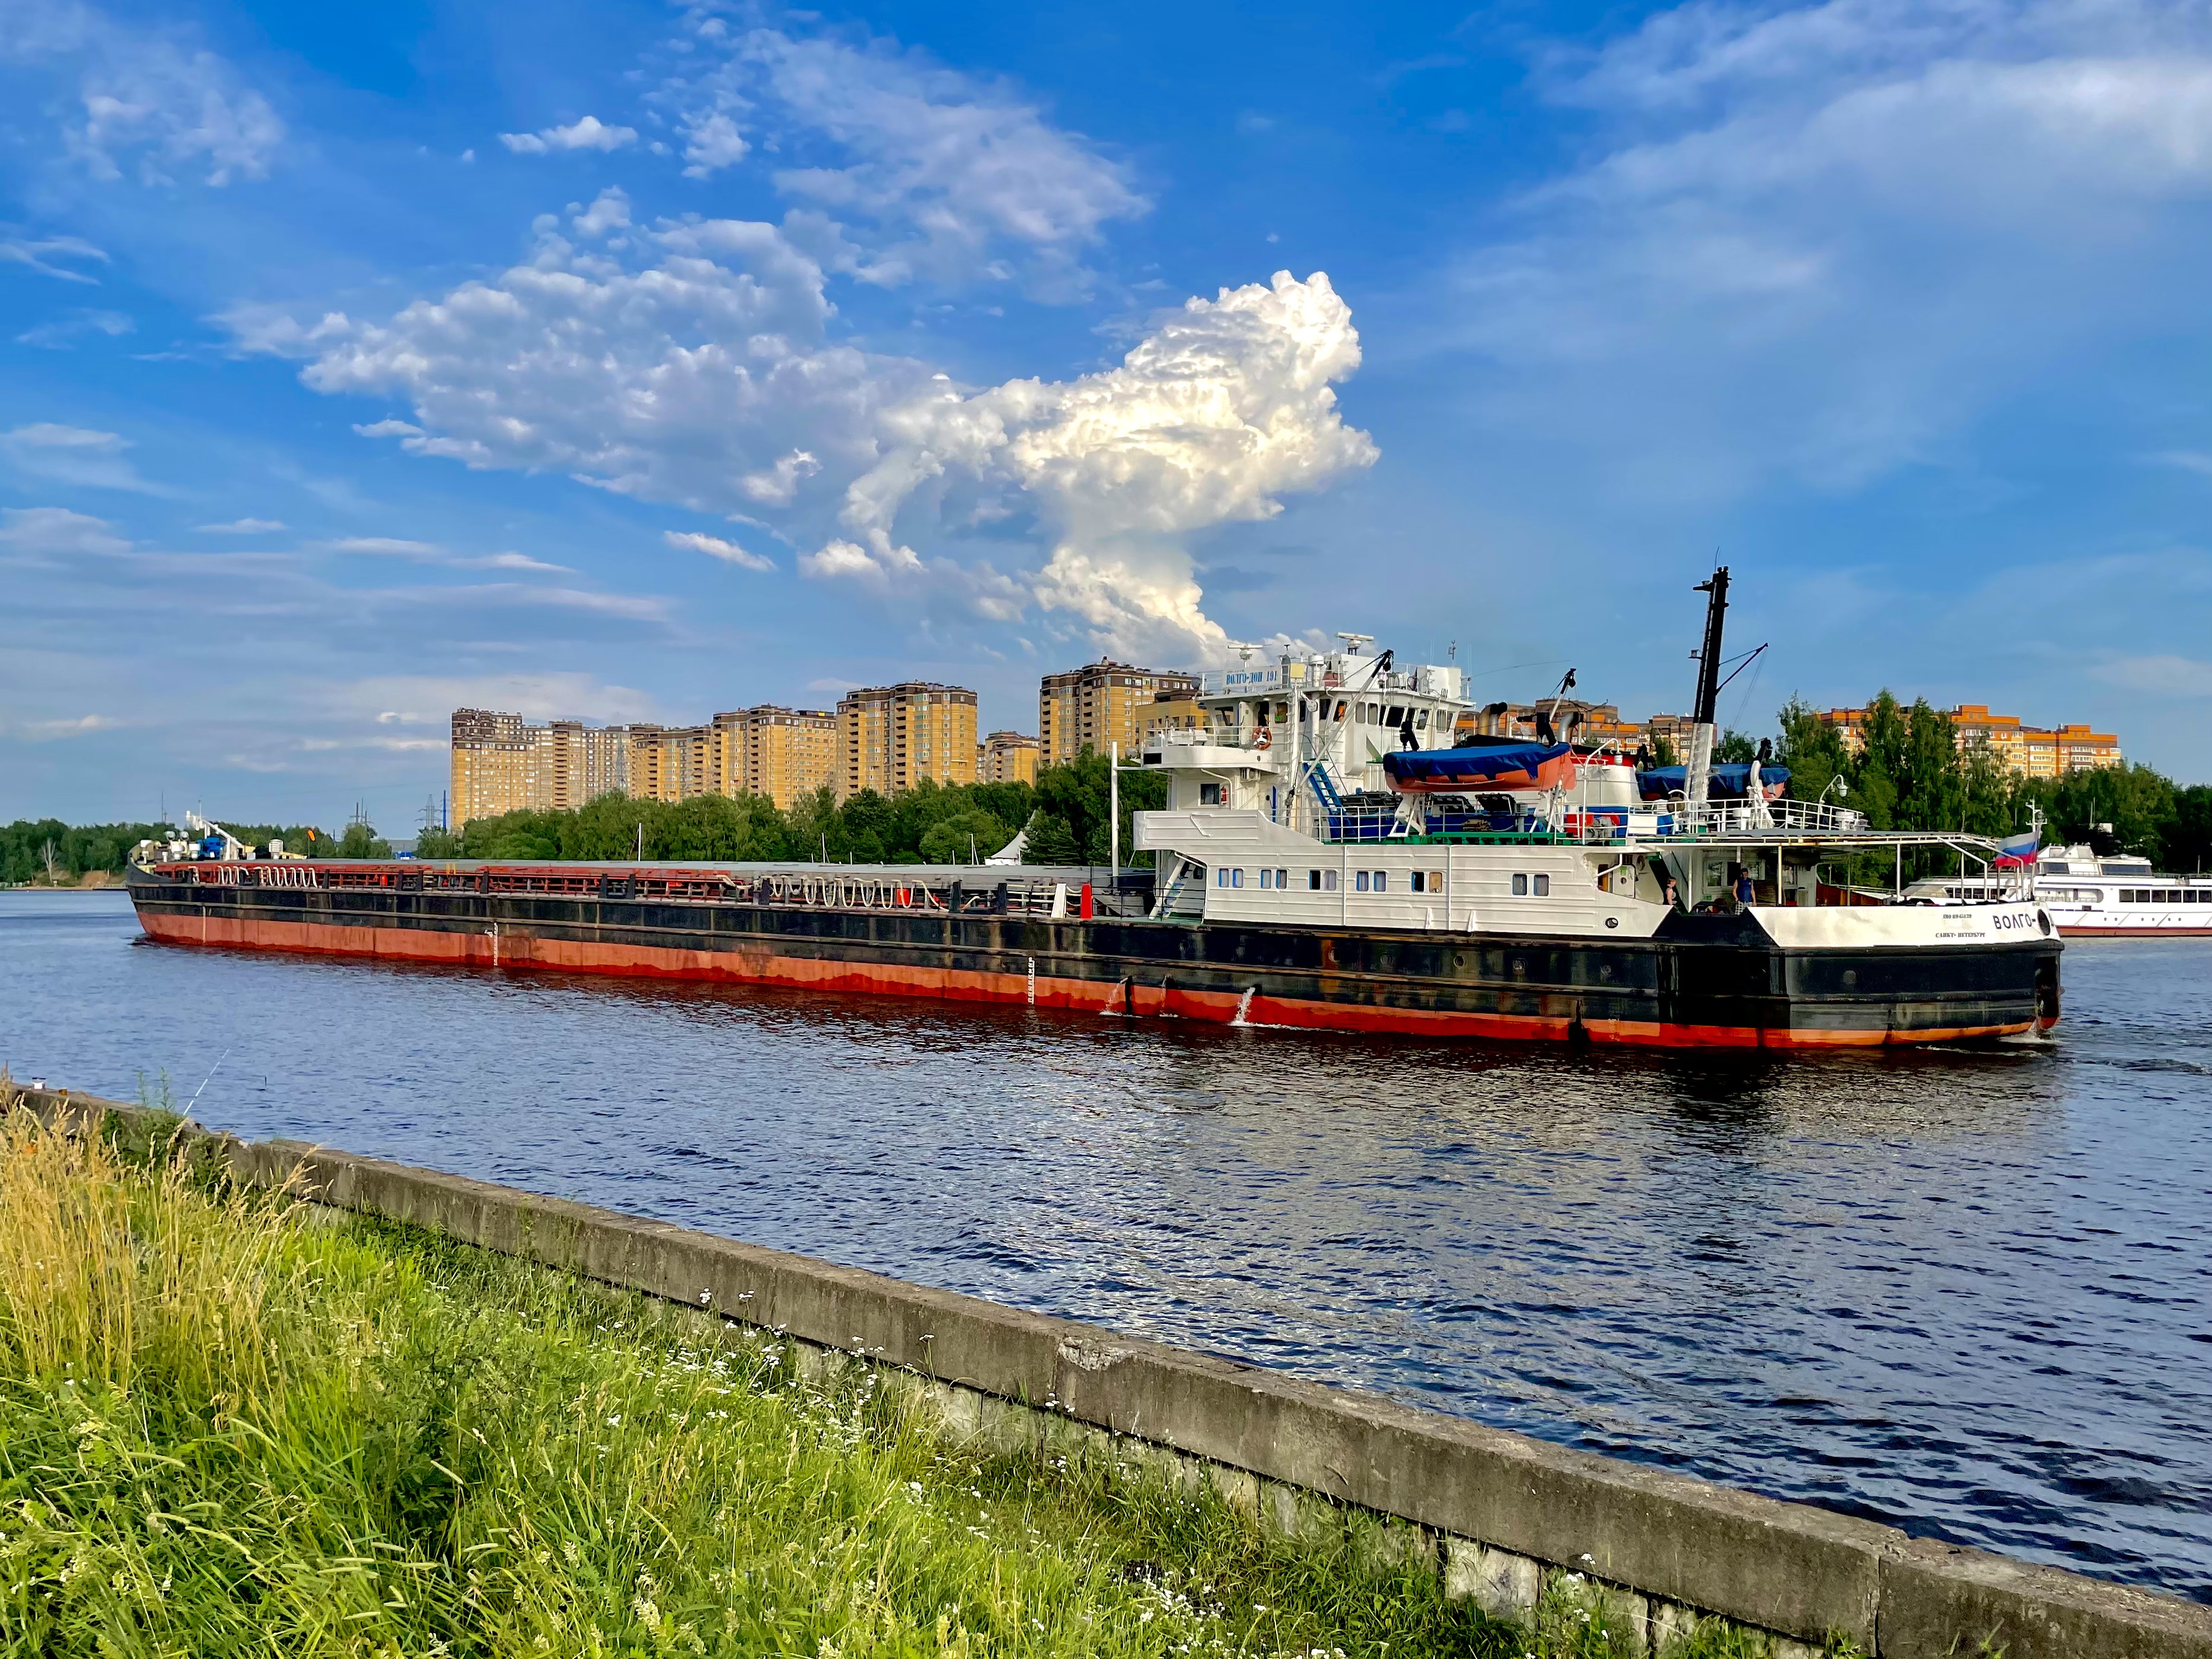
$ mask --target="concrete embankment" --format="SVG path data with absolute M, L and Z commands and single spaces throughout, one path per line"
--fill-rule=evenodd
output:
M 295 1142 L 207 1135 L 204 1150 L 258 1186 L 297 1180 L 317 1202 L 391 1218 L 772 1330 L 833 1357 L 876 1365 L 926 1395 L 950 1431 L 1003 1446 L 1090 1442 L 1128 1463 L 1212 1484 L 1260 1524 L 1295 1531 L 1326 1526 L 1340 1508 L 1364 1509 L 1393 1522 L 1394 1550 L 1425 1553 L 1449 1587 L 1503 1617 L 1526 1618 L 1547 1593 L 1601 1600 L 1624 1616 L 1654 1656 L 1714 1617 L 1767 1634 L 1778 1655 L 1822 1650 L 1915 1659 L 2002 1651 L 2009 1659 L 2212 1659 L 2212 1608 L 1956 1547 L 1916 1540 L 1880 1524 L 1742 1492 L 1090 1327 L 639 1218 Z M 76 1108 L 110 1112 L 143 1130 L 161 1121 L 139 1109 L 79 1096 L 22 1091 L 21 1103 L 51 1118 Z

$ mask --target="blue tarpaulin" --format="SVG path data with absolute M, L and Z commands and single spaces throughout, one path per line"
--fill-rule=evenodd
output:
M 1656 801 L 1686 792 L 1687 769 L 1682 766 L 1645 769 L 1637 775 L 1641 799 Z M 1711 767 L 1707 799 L 1719 800 L 1741 800 L 1748 795 L 1750 763 L 1723 763 Z M 1770 764 L 1760 767 L 1761 783 L 1769 795 L 1791 775 L 1787 768 Z

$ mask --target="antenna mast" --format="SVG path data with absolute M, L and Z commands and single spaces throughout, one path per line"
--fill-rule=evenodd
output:
M 1708 612 L 1702 649 L 1698 654 L 1700 665 L 1693 720 L 1699 724 L 1711 725 L 1716 721 L 1725 612 L 1729 580 L 1729 567 L 1719 566 L 1707 582 L 1698 585 L 1693 591 L 1709 593 Z

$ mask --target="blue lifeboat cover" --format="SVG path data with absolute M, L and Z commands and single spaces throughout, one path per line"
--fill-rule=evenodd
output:
M 1639 794 L 1645 800 L 1662 799 L 1686 792 L 1687 768 L 1681 766 L 1646 769 L 1638 774 Z M 1748 763 L 1714 764 L 1710 769 L 1708 799 L 1744 799 L 1747 795 L 1751 767 Z M 1791 775 L 1787 768 L 1769 763 L 1759 768 L 1763 792 L 1771 800 Z

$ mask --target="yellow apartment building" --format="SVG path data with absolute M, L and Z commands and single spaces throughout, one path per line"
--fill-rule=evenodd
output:
M 1954 741 L 1961 752 L 1985 746 L 2010 773 L 2032 778 L 2057 778 L 2076 771 L 2122 765 L 2124 762 L 2117 735 L 2094 732 L 2086 724 L 2069 724 L 2052 730 L 2027 726 L 2016 716 L 1993 714 L 1988 705 L 1960 705 L 1948 713 L 1954 726 Z M 1856 755 L 1864 750 L 1867 710 L 1863 708 L 1839 708 L 1823 711 L 1818 718 L 1839 732 L 1847 749 Z
M 1142 669 L 1103 658 L 1099 662 L 1042 678 L 1040 696 L 1040 762 L 1051 766 L 1076 759 L 1086 747 L 1103 755 L 1116 742 L 1125 757 L 1140 748 L 1151 708 L 1163 693 L 1182 698 L 1195 697 L 1200 687 L 1198 676 L 1178 672 Z
M 833 712 L 763 705 L 716 714 L 711 723 L 708 787 L 732 798 L 742 794 L 765 796 L 783 810 L 825 787 L 836 788 L 838 777 L 838 718 Z
M 1038 769 L 1039 742 L 1036 738 L 1006 730 L 992 732 L 979 744 L 977 781 L 987 782 L 1035 782 Z
M 903 683 L 896 686 L 856 690 L 840 700 L 836 714 L 838 732 L 838 793 L 841 799 L 867 788 L 889 796 L 910 788 L 927 777 L 945 785 L 975 782 L 978 754 L 975 693 L 970 690 L 932 683 Z

